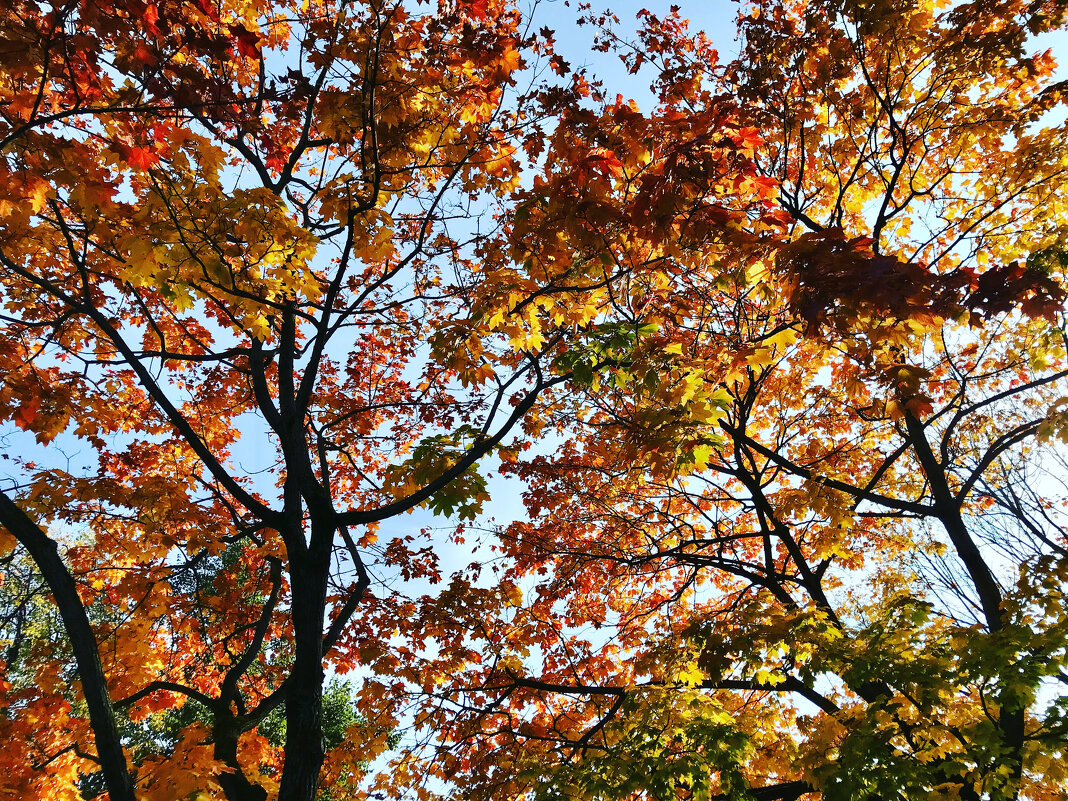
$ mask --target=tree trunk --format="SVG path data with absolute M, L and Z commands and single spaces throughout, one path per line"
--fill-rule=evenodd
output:
M 307 552 L 290 569 L 292 596 L 292 616 L 295 639 L 295 658 L 286 699 L 286 738 L 279 798 L 285 801 L 314 801 L 318 787 L 319 775 L 324 756 L 322 745 L 322 688 L 324 677 L 322 662 L 322 633 L 325 610 L 327 569 L 322 560 Z

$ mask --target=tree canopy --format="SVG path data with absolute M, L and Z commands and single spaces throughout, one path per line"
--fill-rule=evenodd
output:
M 653 92 L 647 109 L 599 80 L 559 45 L 542 9 L 500 0 L 385 2 L 378 0 L 14 0 L 0 9 L 0 500 L 0 791 L 12 797 L 130 801 L 421 799 L 1027 799 L 1068 797 L 1068 637 L 1065 443 L 1068 439 L 1064 88 L 1041 38 L 1062 30 L 1068 2 L 939 3 L 926 0 L 750 0 L 739 7 L 737 57 L 727 62 L 679 10 L 639 13 L 636 26 L 582 9 L 600 50 Z M 494 524 L 495 500 L 519 486 L 526 513 Z

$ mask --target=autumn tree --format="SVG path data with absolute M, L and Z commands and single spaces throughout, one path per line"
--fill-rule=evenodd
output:
M 488 498 L 479 460 L 513 458 L 573 401 L 566 384 L 597 381 L 611 363 L 625 386 L 624 359 L 648 378 L 680 369 L 649 344 L 649 309 L 664 307 L 715 258 L 741 264 L 749 247 L 777 228 L 772 181 L 757 174 L 753 133 L 730 106 L 645 115 L 623 102 L 601 111 L 594 88 L 553 53 L 551 31 L 532 36 L 520 11 L 502 0 L 423 3 L 130 0 L 15 1 L 0 9 L 0 402 L 6 458 L 0 505 L 4 552 L 3 792 L 14 797 L 74 799 L 105 789 L 110 800 L 204 798 L 301 800 L 357 792 L 361 772 L 394 743 L 411 687 L 432 691 L 470 662 L 468 613 L 516 603 L 514 583 L 489 589 L 457 576 L 437 598 L 433 619 L 393 590 L 393 579 L 438 580 L 437 550 L 409 517 L 399 530 L 382 524 L 418 509 L 471 520 Z M 379 678 L 362 684 L 344 742 L 324 753 L 323 693 L 329 675 L 357 670 Z M 387 775 L 397 783 L 423 781 L 410 761 Z M 529 183 L 523 180 L 539 164 L 557 165 Z
M 722 65 L 705 36 L 689 32 L 677 12 L 662 20 L 646 12 L 638 40 L 626 41 L 611 18 L 598 18 L 605 50 L 617 50 L 637 74 L 651 64 L 662 115 L 678 125 L 728 105 L 753 128 L 757 178 L 773 182 L 784 228 L 780 237 L 750 226 L 754 239 L 731 261 L 687 246 L 686 229 L 673 232 L 663 263 L 689 267 L 675 278 L 671 304 L 654 304 L 640 318 L 650 331 L 639 344 L 609 335 L 567 358 L 578 364 L 551 421 L 562 442 L 557 452 L 518 461 L 530 517 L 499 532 L 510 580 L 529 589 L 526 600 L 488 622 L 481 608 L 469 620 L 486 640 L 481 659 L 432 700 L 432 724 L 448 732 L 447 770 L 469 798 L 529 793 L 538 798 L 873 798 L 1063 799 L 1068 620 L 1062 602 L 1068 559 L 1059 443 L 1065 438 L 1065 335 L 1062 318 L 1065 160 L 1061 85 L 1053 83 L 1050 53 L 1029 54 L 1033 37 L 1063 24 L 1063 4 L 878 2 L 768 3 L 743 6 L 738 60 Z M 598 241 L 609 262 L 619 260 L 643 233 L 641 212 L 626 218 L 547 226 Z M 614 203 L 637 206 L 640 169 L 625 163 Z M 512 230 L 519 243 L 532 241 L 527 223 Z M 542 206 L 561 197 L 546 180 Z M 566 176 L 571 165 L 556 163 L 545 171 Z
M 0 394 L 8 470 L 1 490 L 4 792 L 17 797 L 142 799 L 299 799 L 438 794 L 556 798 L 1063 798 L 1066 543 L 1055 442 L 1064 436 L 1063 134 L 1052 122 L 1063 103 L 1049 54 L 1030 56 L 1031 38 L 1063 23 L 1060 3 L 750 2 L 740 16 L 741 54 L 728 65 L 677 15 L 644 14 L 637 40 L 627 41 L 608 17 L 588 20 L 659 98 L 650 111 L 600 88 L 504 0 L 443 3 L 81 1 L 9 4 L 1 11 Z M 495 533 L 495 558 L 445 577 L 439 562 L 487 508 L 490 462 L 526 482 L 528 517 Z M 419 508 L 455 522 L 446 538 L 411 513 Z M 354 672 L 355 711 L 332 675 Z

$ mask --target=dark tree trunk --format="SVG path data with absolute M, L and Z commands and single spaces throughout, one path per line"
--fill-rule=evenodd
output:
M 279 798 L 288 801 L 314 801 L 318 787 L 319 775 L 324 756 L 322 745 L 322 689 L 324 678 L 322 659 L 322 634 L 325 609 L 327 568 L 320 560 L 306 552 L 297 564 L 291 565 L 292 613 L 295 642 L 295 661 L 290 675 L 286 701 L 286 740 L 284 748 L 284 761 Z

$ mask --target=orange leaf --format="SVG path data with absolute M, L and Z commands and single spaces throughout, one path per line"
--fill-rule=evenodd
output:
M 115 143 L 114 147 L 122 159 L 133 168 L 145 171 L 159 162 L 159 156 L 152 149 L 134 146 L 130 146 L 122 143 Z
M 13 417 L 15 423 L 23 430 L 29 430 L 37 418 L 40 407 L 40 401 L 37 396 L 33 396 L 24 403 L 19 406 Z

